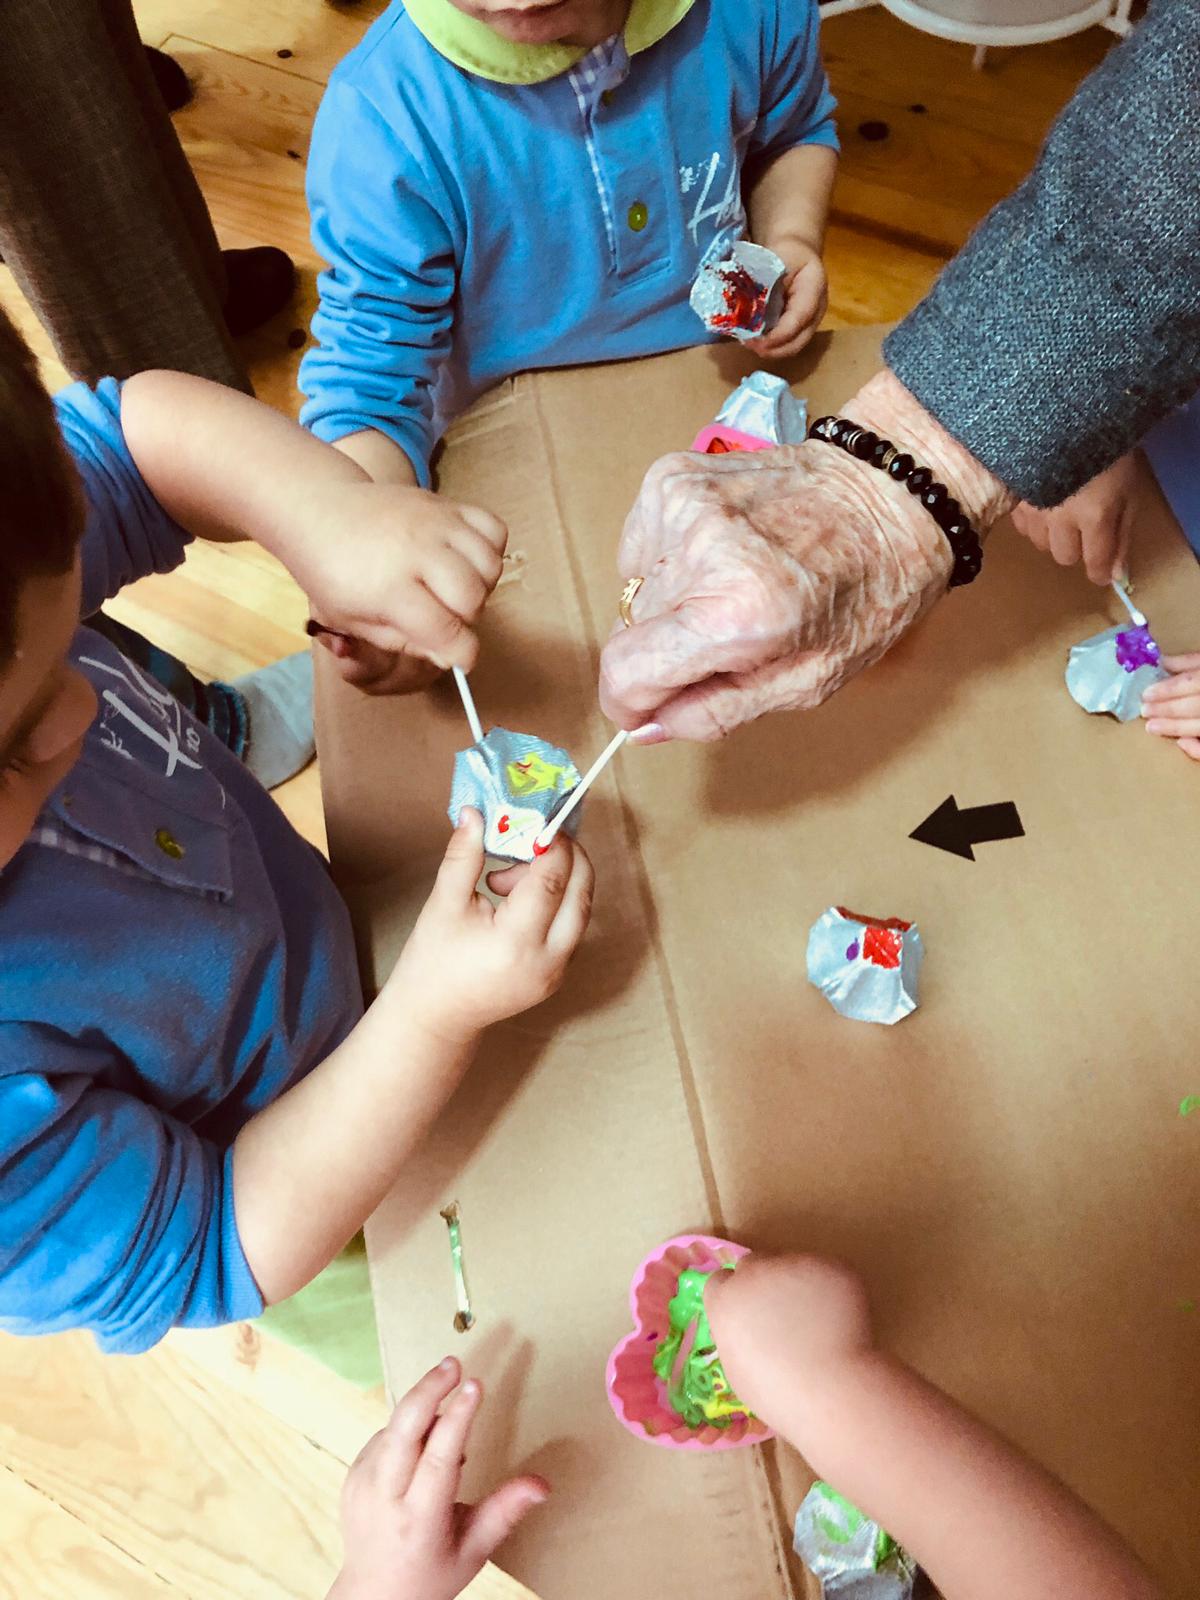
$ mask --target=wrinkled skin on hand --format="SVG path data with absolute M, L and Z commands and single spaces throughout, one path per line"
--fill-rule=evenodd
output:
M 930 514 L 883 474 L 821 441 L 769 451 L 714 457 L 679 452 L 654 463 L 626 523 L 618 559 L 621 576 L 645 576 L 632 607 L 633 626 L 610 637 L 601 662 L 601 703 L 606 713 L 623 728 L 654 723 L 664 737 L 711 741 L 768 711 L 814 708 L 891 646 L 946 589 L 951 567 L 950 549 Z

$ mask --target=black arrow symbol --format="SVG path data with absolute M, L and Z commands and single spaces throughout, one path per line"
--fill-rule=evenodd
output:
M 960 809 L 954 796 L 950 795 L 909 835 L 913 839 L 974 862 L 973 845 L 1024 836 L 1024 830 L 1016 805 L 1010 802 Z

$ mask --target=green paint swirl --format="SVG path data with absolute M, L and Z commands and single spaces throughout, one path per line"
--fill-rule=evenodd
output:
M 653 1370 L 666 1387 L 669 1404 L 691 1428 L 709 1427 L 727 1428 L 736 1417 L 749 1417 L 753 1415 L 731 1390 L 717 1354 L 704 1305 L 704 1289 L 713 1273 L 687 1268 L 679 1275 L 676 1294 L 668 1304 L 670 1333 L 659 1343 L 652 1361 Z M 687 1354 L 683 1353 L 689 1330 L 693 1335 Z

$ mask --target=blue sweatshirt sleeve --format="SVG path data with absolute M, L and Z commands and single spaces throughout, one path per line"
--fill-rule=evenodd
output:
M 103 378 L 93 389 L 80 382 L 59 392 L 54 401 L 62 437 L 80 475 L 88 508 L 81 548 L 83 590 L 81 614 L 86 618 L 127 585 L 148 574 L 168 572 L 180 564 L 191 537 L 163 509 L 137 469 L 124 438 L 120 420 L 121 386 L 114 378 Z
M 126 1093 L 99 1085 L 92 1076 L 71 1069 L 71 1054 L 81 1046 L 41 1028 L 20 1026 L 4 1030 L 21 1036 L 4 1045 L 57 1070 L 27 1070 L 0 1077 L 0 1329 L 31 1335 L 86 1327 L 106 1352 L 136 1354 L 152 1346 L 175 1325 L 208 1327 L 259 1314 L 263 1303 L 240 1244 L 233 1211 L 232 1151 L 223 1152 L 174 1119 Z
M 839 149 L 835 120 L 836 105 L 820 55 L 820 23 L 817 0 L 767 0 L 773 15 L 764 27 L 764 41 L 770 51 L 763 65 L 763 86 L 759 119 L 748 154 L 747 161 L 761 165 L 801 143 Z
M 308 171 L 308 195 L 314 245 L 330 266 L 319 277 L 320 302 L 311 328 L 317 343 L 302 361 L 298 383 L 307 398 L 299 419 L 319 438 L 331 442 L 359 430 L 374 429 L 387 435 L 406 452 L 423 487 L 430 482 L 429 458 L 435 443 L 434 384 L 450 349 L 457 260 L 448 224 L 430 197 L 419 163 L 359 89 L 334 81 L 327 90 L 314 125 Z

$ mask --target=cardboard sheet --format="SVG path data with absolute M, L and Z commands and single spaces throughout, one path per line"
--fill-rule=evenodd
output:
M 598 866 L 597 918 L 560 997 L 492 1034 L 437 1133 L 367 1229 L 387 1371 L 396 1391 L 451 1349 L 492 1387 L 469 1490 L 519 1468 L 546 1472 L 557 1493 L 500 1557 L 546 1600 L 649 1600 L 665 1593 L 770 1600 L 804 1592 L 785 1531 L 809 1476 L 781 1447 L 684 1457 L 638 1443 L 613 1420 L 604 1393 L 604 1359 L 627 1327 L 627 1281 L 644 1252 L 677 1230 L 717 1231 L 755 1247 L 808 1247 L 845 1256 L 866 1274 L 888 1344 L 1058 1472 L 1143 1550 L 1176 1600 L 1195 1592 L 1200 1484 L 1200 1115 L 1179 1116 L 1181 1096 L 1200 1092 L 1194 963 L 1200 770 L 1140 728 L 1079 712 L 1061 681 L 1068 646 L 1119 617 L 1117 602 L 998 529 L 979 583 L 949 596 L 887 659 L 814 714 L 768 717 L 719 746 L 624 750 L 589 800 L 582 835 Z M 490 605 L 474 687 L 484 721 L 549 737 L 586 764 L 609 735 L 594 696 L 598 650 L 616 614 L 615 547 L 624 515 L 651 460 L 690 441 L 751 364 L 728 345 L 615 367 L 527 376 L 495 393 L 457 427 L 441 469 L 444 492 L 486 504 L 510 522 L 511 572 Z M 319 674 L 320 748 L 334 870 L 354 912 L 368 983 L 389 971 L 441 858 L 452 753 L 470 739 L 452 688 L 404 701 L 366 700 Z M 918 921 L 927 949 L 919 1011 L 892 1030 L 846 1021 L 804 982 L 807 929 L 830 903 Z M 1166 648 L 1200 646 L 1200 572 L 1158 500 L 1138 530 L 1136 593 Z M 1015 801 L 1027 836 L 980 846 L 972 863 L 907 837 L 952 792 L 963 807 Z M 789 372 L 815 414 L 834 407 L 877 365 L 877 331 L 828 337 Z M 478 1325 L 456 1336 L 449 1250 L 438 1208 L 457 1198 Z

